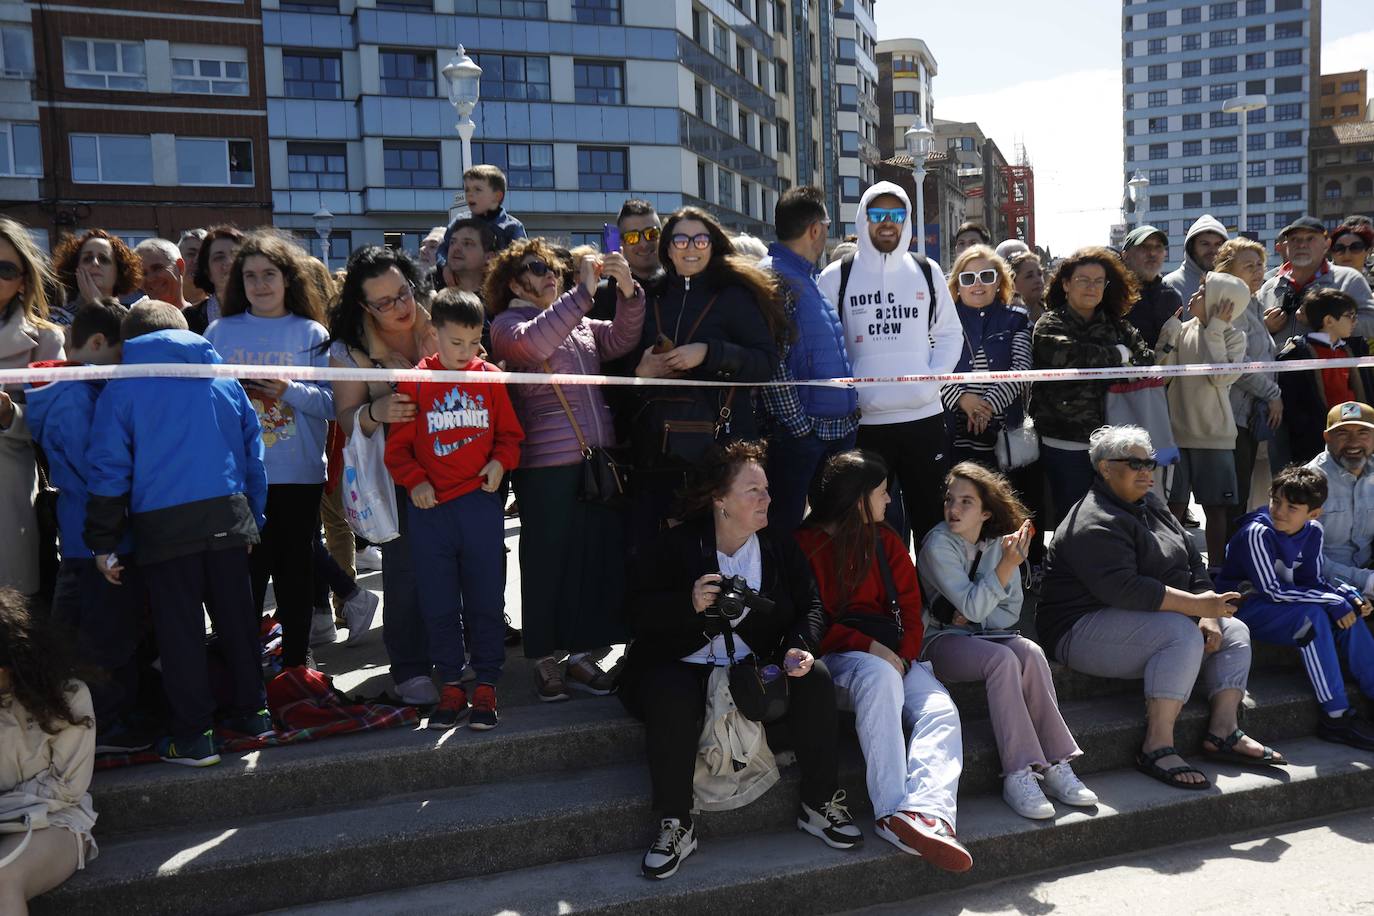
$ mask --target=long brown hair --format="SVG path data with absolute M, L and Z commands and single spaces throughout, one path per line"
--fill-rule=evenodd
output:
M 68 685 L 78 675 L 66 649 L 67 642 L 57 638 L 50 628 L 34 619 L 23 596 L 14 588 L 0 588 L 0 668 L 7 670 L 10 676 L 12 698 L 49 734 L 56 734 L 68 725 L 94 728 L 94 721 L 88 716 L 78 718 L 72 709 L 67 695 Z M 10 697 L 0 693 L 0 705 L 9 705 Z
M 947 490 L 955 479 L 965 480 L 977 491 L 984 510 L 990 513 L 990 517 L 982 525 L 981 538 L 998 537 L 1016 532 L 1025 520 L 1030 517 L 1030 512 L 1022 502 L 1005 476 L 974 462 L 965 461 L 957 464 L 949 471 L 943 483 L 943 488 Z
M 91 229 L 79 236 L 69 236 L 57 246 L 52 259 L 54 272 L 71 297 L 78 296 L 78 285 L 76 275 L 81 250 L 87 242 L 93 239 L 103 239 L 111 245 L 116 275 L 113 291 L 114 296 L 121 296 L 138 289 L 142 281 L 142 262 L 120 238 L 102 229 Z
M 659 260 L 670 278 L 677 276 L 669 254 L 671 238 L 678 223 L 689 219 L 704 224 L 711 239 L 711 256 L 701 275 L 710 285 L 719 289 L 734 285 L 742 286 L 753 296 L 779 347 L 795 340 L 795 329 L 786 316 L 781 290 L 774 275 L 758 267 L 756 260 L 738 254 L 734 244 L 714 217 L 704 210 L 691 206 L 681 208 L 669 216 L 663 227 L 659 242 Z
M 1140 297 L 1140 285 L 1133 271 L 1128 270 L 1113 250 L 1103 247 L 1087 247 L 1078 250 L 1060 263 L 1046 283 L 1045 307 L 1055 309 L 1068 307 L 1066 287 L 1077 269 L 1087 264 L 1097 264 L 1104 269 L 1108 283 L 1097 309 L 1114 319 L 1123 318 L 1133 307 Z
M 263 257 L 275 265 L 282 273 L 285 290 L 284 303 L 287 312 L 322 323 L 324 319 L 324 310 L 319 290 L 306 262 L 308 256 L 294 243 L 283 238 L 275 229 L 254 230 L 246 236 L 236 252 L 226 285 L 225 301 L 220 304 L 222 315 L 227 317 L 249 311 L 249 304 L 245 291 L 242 273 L 246 259 L 255 256 Z
M 876 453 L 856 449 L 837 454 L 828 459 L 812 483 L 809 495 L 811 510 L 803 524 L 804 527 L 828 528 L 832 533 L 834 580 L 839 584 L 841 599 L 846 601 L 868 574 L 875 560 L 879 537 L 878 526 L 886 524 L 883 519 L 871 517 L 868 500 L 869 494 L 888 479 L 888 467 Z
M 47 261 L 32 239 L 23 225 L 7 217 L 0 217 L 0 238 L 14 248 L 19 257 L 19 265 L 24 273 L 24 287 L 17 297 L 20 307 L 30 322 L 39 325 L 47 325 L 49 313 L 48 290 L 54 279 Z M 3 311 L 10 303 L 0 303 L 0 320 L 5 318 Z

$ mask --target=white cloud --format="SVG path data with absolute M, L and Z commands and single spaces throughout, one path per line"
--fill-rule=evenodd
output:
M 1334 38 L 1324 31 L 1323 41 L 1321 68 L 1324 73 L 1344 72 L 1365 69 L 1374 64 L 1374 29 Z
M 936 116 L 940 119 L 977 121 L 985 134 L 994 140 L 1008 161 L 1014 160 L 1016 142 L 1023 142 L 1035 172 L 1036 242 L 1060 255 L 1085 245 L 1107 243 L 1109 227 L 1120 220 L 1119 205 L 1123 190 L 1122 173 L 1121 74 L 1119 69 L 1095 69 L 1012 85 L 997 92 L 948 97 L 936 94 Z

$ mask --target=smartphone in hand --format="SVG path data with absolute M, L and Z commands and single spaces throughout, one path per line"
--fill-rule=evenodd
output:
M 603 223 L 602 246 L 602 254 L 621 251 L 622 244 L 621 235 L 617 225 L 607 223 Z

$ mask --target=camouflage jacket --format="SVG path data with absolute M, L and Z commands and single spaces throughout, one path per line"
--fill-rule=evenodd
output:
M 1113 368 L 1123 364 L 1122 353 L 1116 348 L 1123 345 L 1131 354 L 1130 365 L 1150 365 L 1154 363 L 1154 352 L 1146 345 L 1138 330 L 1125 321 L 1109 317 L 1099 309 L 1091 319 L 1085 321 L 1067 307 L 1047 310 L 1035 326 L 1032 341 L 1033 368 Z M 1075 442 L 1086 442 L 1091 432 L 1105 424 L 1105 396 L 1110 383 L 1106 380 L 1040 381 L 1032 384 L 1030 409 L 1037 431 L 1042 435 Z

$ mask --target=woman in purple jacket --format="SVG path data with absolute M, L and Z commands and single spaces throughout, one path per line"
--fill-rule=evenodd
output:
M 567 686 L 602 696 L 613 690 L 613 677 L 596 663 L 609 645 L 626 640 L 621 608 L 624 589 L 623 521 L 616 509 L 579 500 L 582 471 L 581 438 L 587 445 L 605 447 L 614 444 L 613 422 L 602 388 L 592 385 L 513 385 L 511 394 L 526 434 L 519 468 L 512 475 L 521 513 L 520 549 L 523 644 L 526 656 L 536 660 L 536 688 L 541 701 L 567 700 Z M 638 344 L 644 317 L 644 296 L 622 255 L 614 253 L 583 259 L 580 282 L 565 294 L 561 287 L 566 266 L 545 239 L 518 239 L 490 263 L 484 287 L 485 304 L 494 316 L 491 327 L 492 355 L 514 371 L 599 374 L 602 362 L 626 355 Z M 598 281 L 603 276 L 612 279 L 618 298 L 614 321 L 588 319 Z M 564 652 L 567 656 L 566 676 L 559 666 Z

